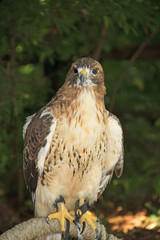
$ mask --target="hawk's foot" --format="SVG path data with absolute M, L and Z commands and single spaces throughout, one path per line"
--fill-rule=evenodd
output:
M 61 227 L 61 231 L 63 239 L 67 239 L 69 238 L 68 233 L 69 235 L 69 223 L 72 223 L 73 225 L 73 218 L 70 214 L 65 206 L 64 202 L 57 202 L 57 208 L 59 210 L 55 213 L 49 215 L 47 219 L 47 223 L 50 220 L 58 219 L 60 223 Z M 66 221 L 66 225 L 65 223 Z
M 95 233 L 96 234 L 96 238 L 100 240 L 98 231 L 94 222 L 98 221 L 98 218 L 95 216 L 89 211 L 88 212 L 87 203 L 83 200 L 85 199 L 80 199 L 76 202 L 75 213 L 75 218 L 74 222 L 76 225 L 79 233 L 80 230 L 77 223 L 81 226 L 81 234 L 84 231 L 86 222 L 87 222 L 87 223 L 92 229 Z

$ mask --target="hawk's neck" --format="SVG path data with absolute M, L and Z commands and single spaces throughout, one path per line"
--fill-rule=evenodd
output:
M 77 92 L 77 96 L 76 94 L 73 99 L 69 100 L 68 104 L 66 104 L 66 107 L 64 112 L 64 116 L 67 120 L 70 127 L 72 126 L 73 128 L 78 126 L 83 128 L 85 126 L 90 126 L 90 128 L 96 128 L 98 124 L 99 124 L 104 121 L 103 120 L 105 108 L 104 103 L 104 97 L 99 98 L 98 99 L 96 93 L 95 95 L 95 91 L 91 90 L 84 89 L 84 90 Z

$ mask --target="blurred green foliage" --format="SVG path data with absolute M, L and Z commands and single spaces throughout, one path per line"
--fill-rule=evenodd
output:
M 127 68 L 131 58 L 139 47 L 148 39 L 148 46 L 153 46 L 160 43 L 160 35 L 158 31 L 160 19 L 160 2 L 156 0 L 121 0 L 117 1 L 113 0 L 102 1 L 92 0 L 67 0 L 41 0 L 23 1 L 1 0 L 0 5 L 0 121 L 0 195 L 13 195 L 17 198 L 19 203 L 23 203 L 26 193 L 23 180 L 22 165 L 22 153 L 23 149 L 22 128 L 26 117 L 39 110 L 55 93 L 64 81 L 67 72 L 72 62 L 81 56 L 93 56 L 103 64 L 107 94 L 105 98 L 106 106 L 109 110 L 112 104 L 112 112 L 120 118 L 124 131 L 125 160 L 124 175 L 119 179 L 114 179 L 104 194 L 104 198 L 125 204 L 137 202 L 142 203 L 150 199 L 159 199 L 160 191 L 159 158 L 160 136 L 160 56 L 155 58 L 150 56 L 137 59 Z M 129 46 L 132 50 L 129 55 L 123 56 Z M 120 85 L 115 93 L 115 98 L 113 103 L 113 95 L 116 85 Z M 126 68 L 126 73 L 120 82 L 120 79 Z M 121 52 L 118 58 L 114 52 Z M 157 31 L 153 38 L 149 37 Z

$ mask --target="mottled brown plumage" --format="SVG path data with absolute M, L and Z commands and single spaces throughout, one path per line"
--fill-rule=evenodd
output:
M 46 216 L 55 211 L 55 201 L 61 196 L 65 197 L 66 207 L 70 210 L 74 209 L 75 203 L 79 198 L 84 198 L 90 206 L 101 195 L 111 178 L 114 170 L 118 178 L 122 174 L 123 166 L 123 141 L 122 130 L 118 119 L 112 114 L 105 109 L 104 100 L 105 91 L 103 70 L 100 64 L 96 61 L 90 58 L 81 58 L 72 64 L 71 68 L 68 73 L 64 84 L 58 91 L 55 97 L 44 107 L 39 112 L 28 118 L 24 128 L 24 174 L 27 186 L 33 197 L 35 204 L 35 216 Z

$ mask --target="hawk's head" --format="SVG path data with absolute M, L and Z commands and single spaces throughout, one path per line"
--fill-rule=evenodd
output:
M 94 87 L 103 85 L 104 87 L 104 75 L 102 67 L 97 61 L 91 58 L 81 58 L 72 64 L 72 65 L 67 75 L 66 81 L 70 86 L 70 84 L 75 87 L 80 88 L 90 87 Z

